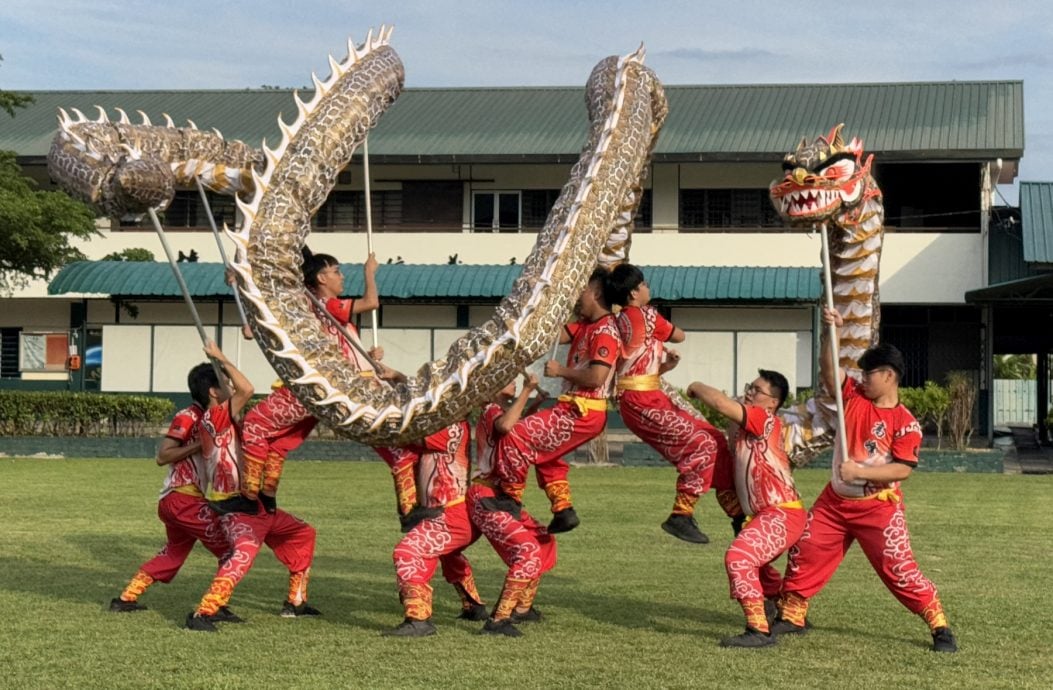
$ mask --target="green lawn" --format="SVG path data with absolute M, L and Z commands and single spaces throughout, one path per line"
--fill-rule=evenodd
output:
M 282 506 L 316 525 L 319 536 L 309 600 L 326 614 L 319 620 L 283 620 L 276 615 L 285 593 L 286 573 L 268 550 L 236 591 L 231 607 L 249 622 L 211 635 L 184 631 L 180 625 L 209 583 L 216 562 L 199 546 L 173 584 L 155 586 L 143 597 L 149 612 L 111 615 L 104 606 L 164 541 L 154 502 L 163 472 L 148 460 L 1 459 L 0 480 L 0 687 L 101 687 L 629 687 L 1050 687 L 1053 683 L 1053 580 L 1049 577 L 1053 539 L 1053 477 L 919 473 L 906 484 L 907 504 L 914 546 L 924 572 L 937 583 L 962 650 L 958 655 L 933 655 L 925 624 L 897 604 L 855 548 L 828 587 L 812 604 L 813 633 L 766 650 L 724 650 L 716 642 L 743 627 L 740 609 L 729 597 L 722 557 L 731 535 L 728 523 L 709 496 L 701 502 L 700 523 L 713 542 L 701 547 L 677 541 L 658 528 L 671 506 L 674 478 L 672 468 L 574 469 L 571 477 L 583 526 L 560 538 L 560 565 L 543 581 L 537 603 L 547 618 L 518 640 L 477 636 L 480 624 L 453 620 L 459 608 L 454 590 L 436 578 L 435 637 L 413 640 L 382 639 L 378 632 L 402 620 L 389 553 L 399 537 L 389 474 L 381 463 L 293 462 L 287 467 L 280 496 Z M 503 576 L 503 566 L 483 541 L 469 550 L 482 594 L 492 603 Z M 815 498 L 827 472 L 802 470 L 797 475 L 806 501 Z M 544 515 L 545 500 L 537 491 L 527 496 L 527 506 Z

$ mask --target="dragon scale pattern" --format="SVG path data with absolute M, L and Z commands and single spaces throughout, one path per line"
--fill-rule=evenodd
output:
M 370 37 L 359 55 L 354 49 L 342 66 L 331 60 L 334 72 L 326 82 L 317 81 L 313 101 L 299 104 L 300 115 L 292 125 L 282 125 L 283 141 L 275 151 L 265 150 L 267 169 L 257 177 L 253 201 L 239 204 L 246 220 L 240 232 L 232 234 L 242 248 L 234 265 L 254 333 L 274 369 L 310 411 L 341 434 L 372 445 L 399 445 L 418 439 L 468 415 L 470 410 L 512 380 L 523 367 L 546 353 L 565 322 L 620 217 L 633 210 L 650 153 L 667 110 L 663 89 L 652 72 L 642 65 L 643 52 L 601 61 L 590 75 L 586 95 L 591 125 L 587 142 L 512 289 L 487 322 L 454 341 L 444 358 L 424 364 L 408 382 L 392 385 L 351 370 L 319 326 L 303 292 L 298 259 L 310 228 L 309 219 L 330 191 L 337 175 L 385 108 L 396 98 L 402 81 L 402 67 L 383 30 L 377 38 Z M 614 243 L 615 249 L 628 247 L 627 240 Z

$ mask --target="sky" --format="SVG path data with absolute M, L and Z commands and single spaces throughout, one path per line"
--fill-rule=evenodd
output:
M 312 71 L 328 75 L 327 53 L 343 59 L 349 37 L 360 44 L 371 27 L 394 24 L 392 43 L 406 65 L 406 87 L 583 85 L 595 63 L 607 55 L 631 53 L 642 41 L 647 49 L 647 63 L 665 84 L 819 83 L 972 80 L 1024 80 L 1025 150 L 1018 179 L 1053 182 L 1053 1 L 1033 0 L 1004 3 L 942 0 L 862 3 L 834 2 L 675 1 L 431 0 L 356 2 L 352 0 L 181 0 L 177 2 L 98 0 L 3 0 L 0 7 L 0 90 L 210 89 L 308 85 Z M 1010 203 L 1015 203 L 1015 187 L 1000 188 Z

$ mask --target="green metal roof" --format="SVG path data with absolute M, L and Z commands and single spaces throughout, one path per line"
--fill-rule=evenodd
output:
M 814 267 L 642 267 L 655 299 L 664 301 L 725 302 L 810 302 L 818 299 L 820 292 L 819 270 Z M 521 271 L 521 265 L 426 265 L 386 264 L 379 267 L 377 275 L 378 287 L 382 300 L 430 301 L 471 300 L 495 301 L 506 295 Z M 100 294 L 134 298 L 172 298 L 181 296 L 178 285 L 169 268 L 161 262 L 84 261 L 66 265 L 49 284 L 48 292 L 52 295 L 75 294 Z M 230 295 L 230 288 L 224 283 L 222 263 L 181 263 L 180 267 L 192 295 L 201 299 Z M 360 265 L 351 265 L 345 272 L 345 289 L 348 294 L 362 294 L 363 286 Z
M 1023 82 L 1019 81 L 705 86 L 667 86 L 671 111 L 655 151 L 656 161 L 697 161 L 772 160 L 792 148 L 802 136 L 813 137 L 844 121 L 846 135 L 862 137 L 867 150 L 893 159 L 940 158 L 1021 158 L 1024 146 Z M 370 136 L 370 157 L 379 163 L 440 162 L 570 162 L 576 159 L 585 140 L 587 122 L 582 87 L 522 88 L 478 88 L 406 89 Z M 2 123 L 0 147 L 29 158 L 46 156 L 56 125 L 57 108 L 78 108 L 93 117 L 98 103 L 113 117 L 118 106 L 131 114 L 144 110 L 157 124 L 165 111 L 180 124 L 191 118 L 202 128 L 218 128 L 224 135 L 258 146 L 265 137 L 275 145 L 281 137 L 275 119 L 281 111 L 291 120 L 296 111 L 290 90 L 245 90 L 237 91 L 50 91 L 32 93 L 36 101 Z
M 1032 263 L 1053 263 L 1053 182 L 1020 182 L 1019 202 L 1021 217 L 1021 230 L 1024 262 Z

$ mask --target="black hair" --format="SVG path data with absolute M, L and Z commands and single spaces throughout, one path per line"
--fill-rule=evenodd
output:
M 759 376 L 778 392 L 778 404 L 776 409 L 782 408 L 789 393 L 789 383 L 785 376 L 779 372 L 771 370 L 758 369 Z
M 606 268 L 599 266 L 592 271 L 587 282 L 591 285 L 594 281 L 600 283 L 599 297 L 606 306 L 610 306 L 606 296 L 607 287 L 610 273 Z
M 896 373 L 898 383 L 903 377 L 905 369 L 905 361 L 902 352 L 892 344 L 881 343 L 866 350 L 858 361 L 860 367 L 864 372 L 873 370 L 882 367 L 888 367 Z
M 623 263 L 615 267 L 610 273 L 605 286 L 605 299 L 609 305 L 627 306 L 631 292 L 646 280 L 641 270 L 633 264 Z
M 210 388 L 219 388 L 219 382 L 213 366 L 208 361 L 194 366 L 188 374 L 187 383 L 190 394 L 193 400 L 202 407 L 208 409 L 210 401 Z
M 327 254 L 315 254 L 305 245 L 302 249 L 303 262 L 302 267 L 304 284 L 309 288 L 316 288 L 318 285 L 318 274 L 327 268 L 339 265 L 339 261 L 331 255 Z

